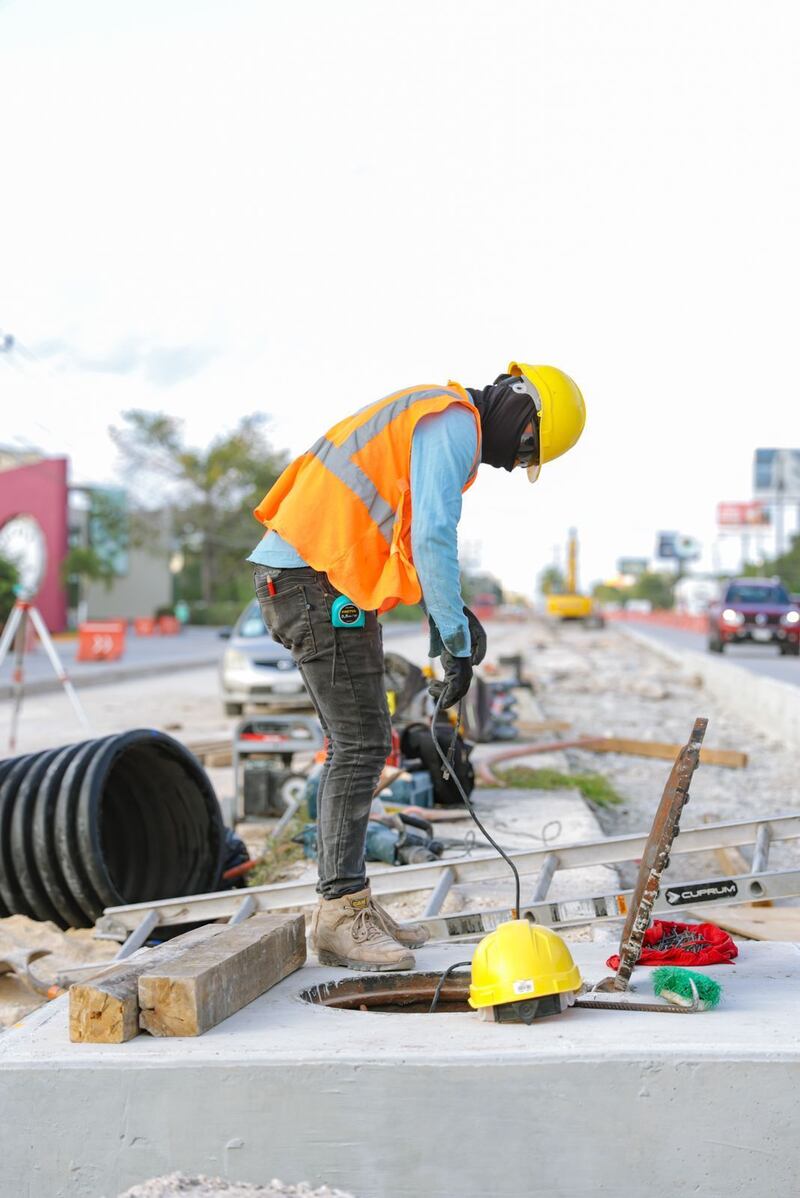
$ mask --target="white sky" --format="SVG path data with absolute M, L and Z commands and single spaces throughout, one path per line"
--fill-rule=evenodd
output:
M 577 450 L 543 470 L 538 485 L 485 467 L 465 502 L 461 540 L 480 543 L 483 565 L 527 593 L 571 524 L 580 529 L 583 583 L 612 574 L 618 555 L 651 555 L 657 528 L 700 536 L 710 556 L 716 501 L 749 498 L 753 447 L 800 444 L 796 350 L 800 193 L 798 149 L 800 7 L 790 0 L 643 3 L 639 0 L 411 0 L 402 4 L 360 0 L 169 0 L 0 0 L 0 104 L 3 157 L 0 197 L 0 325 L 38 356 L 0 362 L 0 443 L 27 443 L 72 456 L 74 481 L 113 479 L 116 464 L 106 427 L 132 405 L 178 414 L 198 444 L 254 409 L 270 413 L 275 444 L 299 453 L 338 418 L 378 396 L 420 381 L 485 385 L 513 358 L 559 365 L 575 376 L 587 398 L 588 426 Z

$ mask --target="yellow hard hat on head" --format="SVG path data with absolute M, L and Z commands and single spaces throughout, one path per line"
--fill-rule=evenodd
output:
M 473 1009 L 518 1002 L 522 1000 L 577 991 L 581 985 L 580 973 L 565 942 L 551 929 L 534 925 L 526 919 L 503 922 L 478 944 L 472 962 L 472 974 L 468 1002 Z
M 537 407 L 539 422 L 539 438 L 540 454 L 539 463 L 528 467 L 528 477 L 532 483 L 538 478 L 541 465 L 562 455 L 576 444 L 584 428 L 586 415 L 584 399 L 578 386 L 567 374 L 552 366 L 541 366 L 512 362 L 508 365 L 508 373 L 525 380 L 532 391 Z

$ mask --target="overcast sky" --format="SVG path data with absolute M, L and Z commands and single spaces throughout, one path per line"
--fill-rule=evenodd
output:
M 31 444 L 72 458 L 74 482 L 113 480 L 116 460 L 106 430 L 127 407 L 161 410 L 183 417 L 189 437 L 200 444 L 253 410 L 269 413 L 274 444 L 298 454 L 344 413 L 417 381 L 485 385 L 513 358 L 559 365 L 575 377 L 587 398 L 588 425 L 577 450 L 544 469 L 538 484 L 485 467 L 465 501 L 461 534 L 508 586 L 528 592 L 572 524 L 580 530 L 583 582 L 611 575 L 619 555 L 650 555 L 658 528 L 700 536 L 710 562 L 716 502 L 749 498 L 754 446 L 799 445 L 797 363 L 799 220 L 800 6 L 790 0 L 644 3 L 639 0 L 406 1 L 256 0 L 0 0 L 0 98 L 4 176 L 0 194 L 0 322 L 32 355 L 0 356 L 0 444 Z

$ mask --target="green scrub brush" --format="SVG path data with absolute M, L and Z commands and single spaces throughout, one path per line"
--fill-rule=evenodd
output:
M 705 974 L 683 968 L 665 966 L 656 969 L 653 974 L 653 986 L 655 994 L 678 1006 L 693 1007 L 696 1001 L 698 1010 L 707 1010 L 717 1006 L 723 992 L 720 984 Z

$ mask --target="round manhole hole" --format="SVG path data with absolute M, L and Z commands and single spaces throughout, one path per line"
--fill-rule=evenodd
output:
M 359 975 L 328 983 L 321 983 L 300 992 L 301 999 L 313 1005 L 356 1011 L 384 1013 L 428 1013 L 437 987 L 441 979 L 441 972 L 421 972 L 417 973 L 395 973 Z M 435 1013 L 472 1012 L 467 1001 L 470 981 L 470 974 L 455 974 L 448 977 L 443 984 Z

